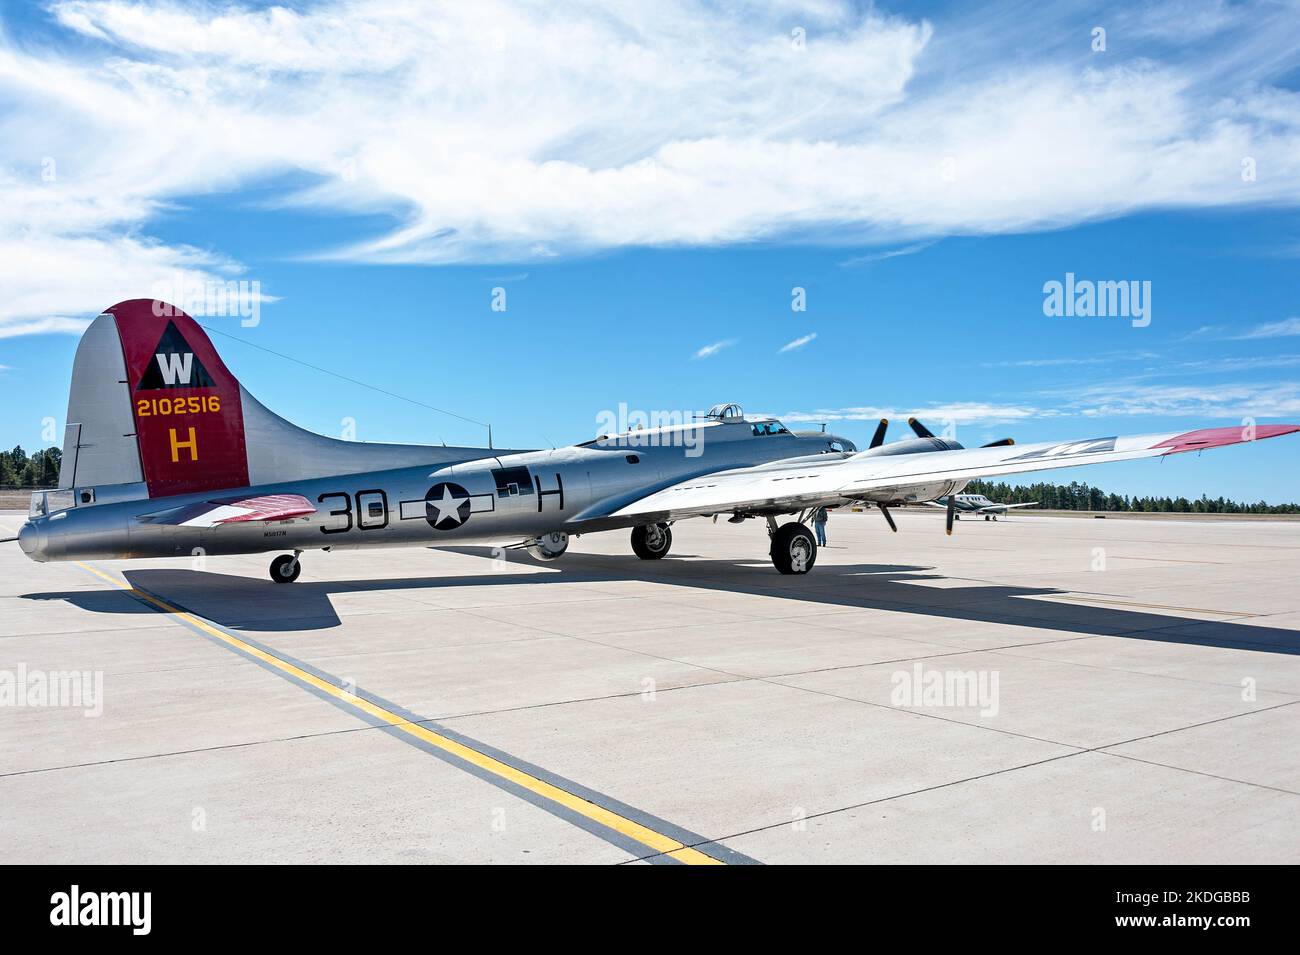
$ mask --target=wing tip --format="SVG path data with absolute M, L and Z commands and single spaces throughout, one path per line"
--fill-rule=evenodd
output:
M 1275 424 L 1271 425 L 1249 425 L 1236 427 L 1200 429 L 1180 434 L 1153 446 L 1156 448 L 1169 448 L 1168 453 L 1179 453 L 1253 442 L 1300 432 L 1300 425 L 1290 424 Z

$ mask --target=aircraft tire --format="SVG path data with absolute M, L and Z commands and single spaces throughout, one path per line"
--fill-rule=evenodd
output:
M 273 559 L 270 565 L 270 578 L 277 583 L 290 583 L 297 580 L 301 571 L 301 563 L 295 555 L 280 555 Z
M 631 544 L 635 555 L 644 560 L 654 560 L 663 558 L 668 554 L 672 544 L 672 536 L 671 529 L 665 524 L 648 524 L 635 526 L 631 532 Z
M 776 569 L 783 574 L 805 574 L 816 564 L 817 546 L 812 532 L 804 525 L 798 522 L 789 522 L 778 528 L 771 538 L 770 556 Z

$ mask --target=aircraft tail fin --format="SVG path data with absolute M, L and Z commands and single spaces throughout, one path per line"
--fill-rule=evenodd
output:
M 248 393 L 225 365 L 203 328 L 183 311 L 159 300 L 137 299 L 119 303 L 95 319 L 83 335 L 75 356 L 59 486 L 65 489 L 104 489 L 81 500 L 151 498 L 294 481 L 329 475 L 468 460 L 492 453 L 486 449 L 362 443 L 333 439 L 304 430 L 274 414 Z

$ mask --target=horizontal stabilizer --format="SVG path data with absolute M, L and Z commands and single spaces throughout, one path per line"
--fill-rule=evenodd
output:
M 316 509 L 306 498 L 295 494 L 275 494 L 249 497 L 233 497 L 202 501 L 140 516 L 140 520 L 149 523 L 191 527 L 215 527 L 227 524 L 266 521 L 280 521 L 313 514 Z

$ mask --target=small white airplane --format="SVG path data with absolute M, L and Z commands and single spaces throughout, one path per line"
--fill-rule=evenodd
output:
M 819 432 L 791 432 L 775 419 L 746 417 L 736 405 L 720 405 L 693 423 L 603 435 L 573 446 L 541 451 L 360 443 L 332 439 L 303 430 L 272 413 L 241 386 L 193 318 L 164 302 L 140 299 L 119 303 L 91 322 L 79 343 L 73 367 L 59 490 L 36 493 L 16 541 L 34 561 L 138 558 L 283 552 L 270 563 L 270 578 L 280 584 L 298 579 L 304 550 L 360 547 L 505 543 L 548 561 L 564 555 L 571 535 L 630 528 L 632 549 L 640 559 L 663 559 L 672 545 L 671 525 L 682 518 L 727 516 L 732 524 L 759 517 L 769 526 L 771 562 L 783 574 L 807 574 L 818 556 L 814 535 L 803 521 L 816 508 L 872 503 L 896 532 L 889 507 L 945 499 L 951 534 L 957 495 L 970 479 L 1203 450 L 1298 432 L 1297 425 L 1260 425 L 1013 446 L 1009 439 L 971 450 L 909 421 L 917 437 L 884 445 L 885 420 L 864 451 L 842 437 Z
M 982 516 L 987 520 L 996 521 L 999 515 L 1004 515 L 1011 509 L 1036 506 L 1038 502 L 1029 502 L 1010 504 L 996 503 L 981 494 L 957 494 L 951 496 L 954 503 L 954 520 L 960 520 L 962 513 Z M 947 509 L 950 496 L 946 495 L 926 504 L 930 506 Z

